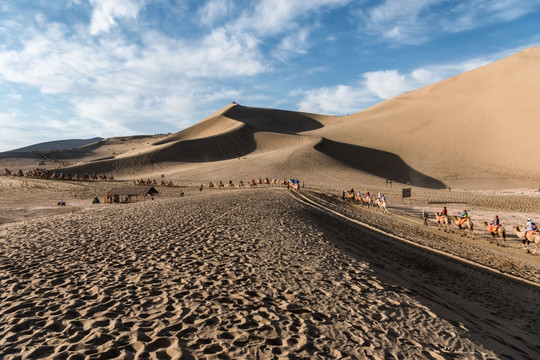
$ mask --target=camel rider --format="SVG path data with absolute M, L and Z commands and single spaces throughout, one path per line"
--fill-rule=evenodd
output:
M 490 227 L 489 231 L 490 233 L 496 231 L 498 228 L 500 224 L 500 219 L 499 221 L 498 215 L 495 215 L 495 217 L 491 223 L 490 222 Z
M 447 208 L 445 207 L 444 207 L 441 213 L 441 216 L 445 217 L 448 216 Z
M 467 210 L 463 210 L 465 211 L 463 212 L 459 221 L 458 225 L 460 225 L 468 218 L 468 214 Z
M 526 236 L 527 232 L 532 231 L 538 230 L 534 222 L 529 218 L 528 217 L 527 221 L 523 235 L 523 239 L 524 237 L 526 240 Z
M 370 198 L 370 195 L 369 190 L 366 194 L 366 198 Z

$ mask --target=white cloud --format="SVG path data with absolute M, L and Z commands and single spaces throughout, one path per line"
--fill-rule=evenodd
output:
M 304 92 L 304 98 L 298 103 L 298 111 L 325 114 L 340 114 L 353 113 L 359 111 L 363 105 L 374 101 L 375 96 L 364 87 L 358 86 L 353 86 L 340 85 L 333 87 L 316 89 Z
M 185 120 L 196 121 L 196 104 L 201 118 L 206 115 L 200 113 L 204 103 L 219 97 L 217 91 L 209 89 L 209 84 L 239 76 L 253 76 L 267 70 L 267 66 L 260 59 L 257 40 L 247 34 L 227 34 L 222 27 L 210 33 L 198 42 L 188 43 L 166 37 L 158 33 L 147 32 L 141 44 L 135 44 L 116 34 L 101 39 L 98 44 L 83 34 L 69 35 L 62 25 L 50 24 L 43 32 L 32 28 L 18 50 L 0 50 L 0 78 L 16 84 L 23 84 L 37 89 L 43 94 L 52 94 L 59 96 L 72 105 L 73 110 L 80 119 L 95 124 L 97 128 L 108 128 L 110 133 L 129 133 L 131 129 L 141 128 L 141 122 L 174 124 Z M 224 99 L 230 89 L 221 89 Z M 208 92 L 214 93 L 209 99 Z
M 91 18 L 90 34 L 96 35 L 102 32 L 108 33 L 112 27 L 117 26 L 116 19 L 123 18 L 130 18 L 135 19 L 144 3 L 143 1 L 131 0 L 90 0 L 90 4 L 94 6 Z
M 297 27 L 296 20 L 301 17 L 306 18 L 312 16 L 316 13 L 325 9 L 344 6 L 352 0 L 313 0 L 309 1 L 301 0 L 261 0 L 252 8 L 248 8 L 242 15 L 234 25 L 234 28 L 241 31 L 253 31 L 258 34 L 264 36 L 270 36 L 288 32 L 288 31 Z
M 522 49 L 523 48 L 497 53 L 481 58 L 473 58 L 460 63 L 450 64 L 438 64 L 416 69 L 408 73 L 401 73 L 395 69 L 362 73 L 360 81 L 351 85 L 339 85 L 332 87 L 326 87 L 304 91 L 296 90 L 288 95 L 304 97 L 298 103 L 298 111 L 328 114 L 340 114 L 357 112 L 376 103 L 390 98 L 434 83 L 493 62 Z
M 380 98 L 385 99 L 389 98 L 404 92 L 410 88 L 405 75 L 400 74 L 395 70 L 384 70 L 386 71 L 369 72 L 364 74 L 366 89 L 375 94 Z
M 386 0 L 383 4 L 361 12 L 361 26 L 365 32 L 371 35 L 379 36 L 397 43 L 418 44 L 426 41 L 428 37 L 424 32 L 426 28 L 433 20 L 429 15 L 428 9 L 443 0 Z
M 305 54 L 308 52 L 308 44 L 309 30 L 306 28 L 301 28 L 292 32 L 284 37 L 276 48 L 274 52 L 274 56 L 281 60 L 286 60 L 290 55 Z
M 490 24 L 496 21 L 512 21 L 537 9 L 540 4 L 540 0 L 531 0 L 527 1 L 517 0 L 469 0 L 464 2 L 458 3 L 450 9 L 451 16 L 442 20 L 441 23 L 445 30 L 452 32 L 467 30 Z
M 457 32 L 482 27 L 497 22 L 511 21 L 538 9 L 540 4 L 540 0 L 523 1 L 519 0 L 464 0 L 456 2 L 450 2 L 446 0 L 386 0 L 379 5 L 369 8 L 365 7 L 358 11 L 361 31 L 368 35 L 384 39 L 392 43 L 403 44 L 421 44 L 430 40 L 434 34 L 442 32 Z
M 232 12 L 235 10 L 235 3 L 231 0 L 210 0 L 201 7 L 198 11 L 198 15 L 201 22 L 203 24 L 210 26 L 227 17 Z

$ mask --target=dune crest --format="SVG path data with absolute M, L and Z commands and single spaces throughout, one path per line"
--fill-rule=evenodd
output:
M 540 48 L 531 48 L 496 62 L 408 93 L 397 96 L 355 114 L 344 116 L 329 116 L 274 109 L 243 106 L 233 102 L 190 127 L 176 133 L 142 138 L 108 139 L 77 149 L 51 154 L 52 162 L 75 165 L 64 169 L 71 172 L 103 172 L 114 171 L 125 177 L 138 177 L 164 170 L 179 175 L 196 163 L 214 173 L 209 167 L 219 168 L 223 174 L 246 172 L 241 168 L 248 166 L 251 172 L 268 173 L 279 170 L 280 176 L 295 173 L 309 181 L 321 177 L 321 170 L 327 169 L 353 177 L 375 177 L 380 181 L 387 178 L 419 186 L 439 188 L 456 184 L 471 186 L 471 182 L 495 184 L 512 178 L 521 183 L 533 184 L 540 175 L 540 146 L 535 134 L 540 134 L 540 103 L 536 98 L 540 90 Z M 26 167 L 32 164 L 34 157 L 20 162 Z M 2 164 L 14 165 L 16 160 L 4 161 L 0 160 Z M 247 160 L 243 162 L 229 162 L 234 159 Z

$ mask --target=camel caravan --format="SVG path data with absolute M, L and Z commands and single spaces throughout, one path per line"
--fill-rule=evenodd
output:
M 115 181 L 114 177 L 112 174 L 108 176 L 105 174 L 100 175 L 94 174 L 90 175 L 86 173 L 80 175 L 76 173 L 75 175 L 68 174 L 63 173 L 65 172 L 50 171 L 46 169 L 38 168 L 24 172 L 20 169 L 15 173 L 11 173 L 13 172 L 6 168 L 4 170 L 4 175 L 8 176 L 12 175 L 18 177 L 27 177 L 43 179 L 52 180 L 63 180 L 80 181 L 99 180 L 104 180 Z
M 436 212 L 436 219 L 439 229 L 443 229 L 445 232 L 450 230 L 450 224 L 453 223 L 461 230 L 461 236 L 465 236 L 465 231 L 468 231 L 470 235 L 474 238 L 474 228 L 473 223 L 466 210 L 459 219 L 457 216 L 448 216 L 445 207 L 442 213 Z M 529 218 L 524 229 L 522 229 L 518 226 L 513 226 L 514 233 L 522 242 L 522 247 L 529 253 L 531 252 L 531 248 L 533 248 L 532 254 L 535 255 L 540 245 L 540 231 L 536 225 Z M 489 224 L 485 221 L 482 222 L 484 228 L 490 235 L 490 243 L 496 242 L 497 246 L 507 247 L 507 235 L 505 227 L 500 223 L 498 215 L 495 215 L 495 217 Z
M 233 188 L 238 187 L 242 188 L 247 186 L 251 187 L 264 186 L 275 186 L 273 185 L 289 186 L 291 182 L 284 179 L 278 184 L 278 180 L 275 177 L 270 180 L 267 176 L 265 179 L 259 177 L 258 180 L 252 179 L 251 181 L 245 182 L 241 179 L 236 185 L 231 179 L 226 185 L 221 179 L 216 183 L 209 181 L 206 185 L 207 188 L 226 188 L 224 187 Z
M 368 191 L 363 197 L 362 192 L 352 189 L 346 192 L 344 190 L 342 197 L 344 200 L 346 198 L 359 203 L 369 208 L 376 208 L 380 210 L 384 214 L 389 214 L 386 196 L 380 192 L 374 200 Z
M 141 178 L 142 179 L 134 180 L 133 182 L 135 185 L 156 186 L 158 185 L 158 183 L 155 179 L 151 180 L 149 179 L 145 180 Z M 159 185 L 164 186 L 174 186 L 173 182 L 170 180 L 166 181 L 163 179 L 161 179 L 161 181 L 159 184 Z
M 454 232 L 451 227 L 456 225 L 462 237 L 466 236 L 475 239 L 475 232 L 473 220 L 471 219 L 467 210 L 464 210 L 461 216 L 449 216 L 446 207 L 444 207 L 443 212 L 434 212 L 438 229 L 447 232 Z M 377 208 L 384 214 L 388 214 L 388 207 L 385 195 L 379 193 L 376 197 L 372 197 L 368 191 L 364 196 L 360 191 L 351 190 L 342 192 L 342 199 L 352 201 L 360 204 L 369 208 Z M 513 227 L 514 233 L 522 242 L 522 247 L 529 253 L 536 254 L 540 245 L 540 231 L 534 224 L 531 219 L 527 219 L 527 224 L 523 230 L 518 226 Z M 489 223 L 483 220 L 482 224 L 490 237 L 489 240 L 491 244 L 496 242 L 496 246 L 507 247 L 507 235 L 505 227 L 500 222 L 497 214 L 495 218 Z M 424 225 L 428 225 L 427 221 L 428 217 L 426 209 L 423 213 Z

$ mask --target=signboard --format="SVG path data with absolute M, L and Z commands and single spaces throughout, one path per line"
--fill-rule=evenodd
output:
M 411 197 L 411 188 L 403 188 L 402 191 L 402 198 Z

